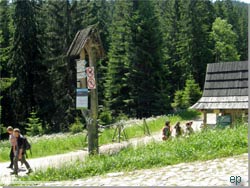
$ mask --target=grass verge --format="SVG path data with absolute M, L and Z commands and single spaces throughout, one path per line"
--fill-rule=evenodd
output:
M 153 142 L 147 145 L 143 145 L 136 147 L 129 147 L 122 150 L 118 153 L 113 155 L 101 155 L 89 157 L 83 162 L 78 161 L 74 163 L 66 165 L 58 169 L 54 168 L 50 168 L 45 171 L 38 171 L 26 177 L 23 177 L 22 180 L 43 181 L 55 181 L 70 180 L 88 177 L 88 176 L 101 175 L 111 172 L 128 171 L 132 171 L 138 169 L 147 169 L 155 167 L 160 167 L 168 165 L 173 165 L 178 163 L 195 161 L 198 160 L 206 160 L 236 155 L 244 153 L 247 153 L 248 149 L 247 132 L 247 126 L 240 126 L 236 128 L 220 130 L 209 130 L 194 134 L 187 138 L 174 139 L 166 142 Z
M 43 157 L 52 155 L 61 154 L 82 149 L 88 146 L 85 141 L 86 133 L 80 133 L 74 135 L 67 133 L 68 134 L 50 135 L 46 135 L 39 137 L 32 137 L 28 138 L 32 145 L 32 155 L 29 155 L 29 158 Z M 164 125 L 165 121 L 168 120 L 174 125 L 177 121 L 184 121 L 193 119 L 200 115 L 200 113 L 192 110 L 187 110 L 189 111 L 184 111 L 176 114 L 172 114 L 164 116 L 159 117 L 154 120 L 147 122 L 150 132 L 153 133 L 161 130 Z M 140 137 L 144 136 L 143 126 L 142 125 L 132 125 L 126 128 L 125 131 L 128 137 L 128 139 L 133 138 Z M 115 130 L 114 128 L 104 129 L 99 138 L 99 144 L 102 145 L 112 142 L 112 138 L 114 134 Z M 9 155 L 10 147 L 8 141 L 2 141 L 0 144 L 0 162 L 9 161 Z
M 66 134 L 62 134 L 49 136 L 35 137 L 28 138 L 29 142 L 31 143 L 32 147 L 31 152 L 32 150 L 32 156 L 29 151 L 27 151 L 28 157 L 29 158 L 35 158 L 45 156 L 60 154 L 65 153 L 71 151 L 78 150 L 82 149 L 87 146 L 86 142 L 85 141 L 85 133 L 82 133 L 74 135 L 68 133 Z M 9 160 L 9 156 L 10 148 L 9 144 L 6 140 L 5 142 L 1 142 L 0 153 L 0 161 L 2 162 L 7 161 Z

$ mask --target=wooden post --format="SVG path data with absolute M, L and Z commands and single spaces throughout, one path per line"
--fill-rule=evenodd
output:
M 87 126 L 88 132 L 88 147 L 89 153 L 90 155 L 97 154 L 99 153 L 98 142 L 98 126 L 97 122 L 98 114 L 98 100 L 97 81 L 96 60 L 96 50 L 94 47 L 90 46 L 89 51 L 89 65 L 90 67 L 94 67 L 95 78 L 96 84 L 96 89 L 91 89 L 90 94 L 91 99 L 90 100 L 90 104 L 91 116 L 92 120 L 88 127 Z
M 206 127 L 207 125 L 207 113 L 205 109 L 203 112 L 203 126 Z
M 120 144 L 121 136 L 121 130 L 122 126 L 121 122 L 119 122 L 118 127 L 118 136 L 119 142 Z

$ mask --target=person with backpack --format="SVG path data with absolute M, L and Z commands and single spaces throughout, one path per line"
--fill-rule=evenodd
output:
M 181 125 L 180 127 L 180 122 L 177 122 L 175 126 L 174 127 L 176 135 L 174 136 L 179 137 L 182 135 Z
M 20 134 L 20 130 L 17 128 L 15 128 L 14 131 L 14 135 L 16 138 L 17 145 L 14 151 L 14 171 L 10 174 L 18 175 L 18 161 L 20 161 L 25 164 L 26 167 L 28 171 L 27 174 L 31 173 L 32 171 L 32 170 L 29 164 L 26 159 L 25 155 L 27 147 L 27 139 Z
M 162 140 L 166 140 L 170 138 L 171 134 L 170 123 L 169 121 L 166 121 L 165 125 L 162 130 Z
M 10 154 L 9 153 L 10 162 L 11 162 L 9 166 L 7 168 L 13 169 L 14 163 L 14 150 L 16 146 L 16 139 L 13 133 L 13 128 L 14 127 L 11 126 L 7 127 L 7 131 L 9 134 L 9 139 L 11 147 Z

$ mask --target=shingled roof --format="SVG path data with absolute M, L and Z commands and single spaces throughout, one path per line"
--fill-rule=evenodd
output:
M 198 109 L 202 110 L 209 109 L 248 109 L 248 61 L 242 61 L 240 62 L 234 62 L 218 63 L 208 64 L 207 69 L 205 84 L 202 97 L 196 104 L 191 107 L 193 109 Z
M 92 39 L 92 43 L 97 46 L 99 47 L 99 56 L 103 56 L 104 53 L 102 43 L 100 38 L 99 33 L 97 30 L 97 25 L 95 24 L 96 25 L 91 25 L 84 29 L 80 30 L 77 32 L 73 41 L 71 44 L 69 50 L 68 48 L 67 56 L 78 56 L 89 40 Z

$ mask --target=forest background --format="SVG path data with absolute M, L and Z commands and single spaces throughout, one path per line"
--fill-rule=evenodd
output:
M 203 88 L 207 64 L 212 63 L 247 60 L 247 4 L 238 1 L 180 0 L 141 1 L 133 0 L 33 0 L 0 0 L 0 63 L 1 77 L 0 81 L 1 101 L 1 117 L 0 121 L 2 129 L 10 125 L 27 131 L 32 121 L 39 125 L 44 133 L 61 132 L 68 131 L 72 123 L 83 119 L 80 113 L 75 109 L 76 97 L 76 62 L 65 55 L 77 31 L 83 29 L 92 24 L 97 24 L 105 51 L 106 56 L 98 61 L 97 73 L 99 104 L 99 123 L 105 125 L 125 117 L 138 118 L 162 115 L 185 109 L 195 103 L 202 96 L 201 88 Z

